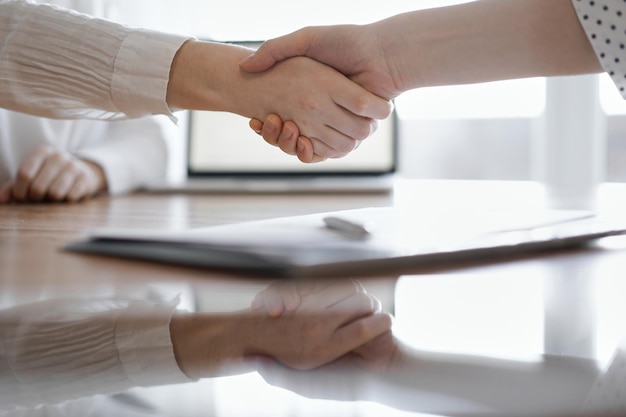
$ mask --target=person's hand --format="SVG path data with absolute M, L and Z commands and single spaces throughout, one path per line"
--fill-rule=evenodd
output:
M 59 202 L 63 201 L 76 202 L 106 190 L 107 186 L 106 178 L 101 168 L 95 163 L 77 158 L 67 153 L 58 151 L 46 145 L 42 145 L 36 148 L 25 158 L 18 171 L 16 178 L 3 184 L 0 188 L 0 203 L 17 202 L 35 202 L 48 201 Z
M 334 361 L 365 344 L 389 332 L 391 327 L 391 316 L 380 311 L 380 302 L 364 292 L 352 282 L 346 281 L 334 288 L 312 288 L 305 291 L 295 311 L 284 312 L 277 317 L 264 312 L 254 311 L 223 315 L 206 313 L 186 314 L 176 314 L 172 319 L 170 329 L 176 358 L 181 369 L 192 378 L 214 376 L 222 373 L 224 367 L 256 363 L 258 358 L 264 358 L 263 362 L 272 361 L 292 369 L 310 370 Z
M 299 57 L 277 63 L 271 70 L 255 74 L 243 72 L 239 67 L 239 62 L 252 53 L 250 49 L 208 42 L 189 41 L 181 47 L 172 65 L 167 101 L 171 107 L 234 112 L 249 118 L 264 120 L 270 114 L 278 114 L 284 120 L 289 120 L 297 125 L 301 134 L 309 138 L 319 159 L 338 158 L 349 153 L 374 132 L 377 126 L 376 120 L 387 118 L 392 110 L 392 103 L 371 93 L 335 70 L 309 58 Z
M 301 135 L 297 125 L 291 121 L 283 122 L 279 115 L 271 114 L 263 122 L 256 119 L 251 119 L 249 124 L 251 129 L 261 136 L 268 144 L 278 147 L 284 152 L 290 155 L 296 155 L 300 161 L 304 162 L 313 163 L 321 162 L 326 159 L 315 153 L 313 145 L 309 138 Z
M 267 70 L 277 63 L 291 57 L 300 56 L 305 56 L 326 64 L 338 70 L 371 92 L 387 100 L 394 98 L 402 92 L 401 81 L 393 78 L 398 72 L 391 67 L 386 56 L 387 49 L 394 45 L 387 45 L 381 33 L 386 33 L 384 25 L 380 30 L 373 30 L 377 26 L 373 24 L 360 26 L 354 25 L 346 25 L 311 27 L 301 29 L 288 35 L 269 40 L 262 44 L 256 52 L 240 63 L 242 69 L 249 72 L 261 72 Z
M 258 361 L 256 368 L 257 372 L 267 383 L 296 393 L 305 397 L 330 400 L 345 401 L 355 401 L 362 400 L 371 401 L 372 389 L 378 379 L 401 372 L 405 364 L 406 356 L 401 344 L 393 337 L 392 332 L 388 331 L 338 359 L 320 367 L 304 372 L 286 367 L 279 363 L 264 361 Z
M 292 313 L 301 308 L 306 308 L 305 304 L 308 304 L 310 309 L 312 303 L 316 303 L 314 308 L 325 309 L 350 296 L 357 293 L 366 293 L 364 288 L 357 280 L 331 281 L 324 281 L 303 279 L 303 280 L 276 281 L 256 295 L 251 304 L 251 309 L 257 312 L 266 313 L 273 317 L 277 317 L 284 313 Z M 373 299 L 378 305 L 377 309 L 380 309 L 379 300 Z
M 294 311 L 285 311 L 278 317 L 268 316 L 268 320 L 274 320 L 278 323 L 282 322 L 298 328 L 289 332 L 291 336 L 283 337 L 280 343 L 277 334 L 266 353 L 280 363 L 295 369 L 305 370 L 316 368 L 344 356 L 366 344 L 389 332 L 391 327 L 391 316 L 381 312 L 381 306 L 379 301 L 364 291 L 361 286 L 349 281 L 344 283 L 321 288 L 310 287 L 300 290 L 300 304 Z
M 366 293 L 365 289 L 357 280 L 348 280 L 339 282 L 331 281 L 306 280 L 288 281 L 281 280 L 274 283 L 256 295 L 252 302 L 251 307 L 253 311 L 267 314 L 272 317 L 278 317 L 284 314 L 290 314 L 300 311 L 310 309 L 314 303 L 316 309 L 325 309 L 339 302 L 354 293 Z M 398 350 L 391 329 L 377 337 L 368 341 L 362 345 L 357 347 L 334 362 L 334 367 L 349 367 L 356 365 L 365 368 L 387 369 L 395 359 Z M 377 306 L 376 312 L 380 313 L 381 307 L 379 300 L 375 299 Z

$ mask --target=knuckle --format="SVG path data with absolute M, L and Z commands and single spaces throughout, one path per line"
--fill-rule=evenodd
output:
M 68 158 L 65 154 L 60 152 L 56 152 L 49 155 L 46 157 L 47 162 L 54 164 L 55 166 L 62 167 L 66 166 L 71 160 L 68 160 Z
M 361 340 L 368 339 L 372 336 L 372 333 L 370 328 L 366 323 L 364 320 L 359 320 L 354 323 L 354 325 L 353 330 L 356 337 Z
M 323 334 L 323 329 L 324 325 L 321 317 L 314 315 L 311 320 L 308 320 L 302 327 L 302 332 L 304 337 L 309 339 L 316 340 Z
M 337 144 L 336 148 L 335 148 L 337 156 L 344 156 L 346 155 L 355 149 L 357 141 L 353 139 L 346 139 Z
M 40 182 L 35 182 L 31 184 L 29 191 L 29 195 L 36 198 L 41 197 L 45 194 L 47 190 L 45 188 Z
M 372 134 L 372 125 L 369 120 L 361 120 L 355 127 L 352 133 L 352 138 L 358 141 L 366 139 Z M 350 150 L 354 149 L 354 142 L 352 142 L 353 148 Z
M 366 114 L 368 110 L 372 107 L 372 101 L 369 95 L 362 95 L 362 94 L 357 96 L 352 104 L 354 107 L 355 111 L 359 114 Z
M 47 195 L 50 200 L 55 201 L 62 201 L 65 197 L 60 191 L 56 190 L 52 190 Z
M 375 299 L 371 296 L 363 293 L 358 293 L 358 306 L 359 310 L 368 313 L 372 313 L 376 311 L 377 304 Z
M 20 167 L 16 175 L 16 178 L 18 182 L 23 182 L 30 183 L 34 179 L 34 175 L 30 170 L 25 167 Z

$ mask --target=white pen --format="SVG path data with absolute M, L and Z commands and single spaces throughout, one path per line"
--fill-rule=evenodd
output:
M 323 220 L 327 228 L 331 229 L 338 232 L 347 237 L 352 238 L 364 239 L 370 235 L 370 233 L 364 225 L 348 220 L 338 217 L 331 216 L 327 217 L 324 217 Z

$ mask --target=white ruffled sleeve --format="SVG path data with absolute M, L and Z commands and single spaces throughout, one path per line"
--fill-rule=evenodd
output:
M 173 305 L 118 299 L 86 300 L 69 300 L 46 301 L 0 311 L 0 410 L 8 410 L 42 404 L 50 404 L 91 395 L 118 392 L 139 386 L 150 386 L 189 382 L 189 378 L 180 370 L 175 359 L 168 326 L 175 309 Z
M 189 37 L 131 28 L 50 5 L 32 3 L 16 0 L 0 0 L 0 107 L 44 117 L 59 118 L 91 118 L 108 119 L 135 118 L 152 114 L 173 115 L 166 102 L 167 85 L 172 60 L 180 47 Z

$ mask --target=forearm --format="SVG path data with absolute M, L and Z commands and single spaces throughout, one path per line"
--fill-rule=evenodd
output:
M 248 324 L 244 318 L 236 314 L 178 313 L 173 316 L 170 325 L 170 332 L 175 356 L 180 369 L 190 378 L 197 379 L 222 375 L 229 373 L 238 373 L 244 366 L 245 334 L 248 330 Z
M 461 5 L 418 11 L 396 16 L 371 25 L 383 41 L 380 49 L 386 52 L 387 60 L 397 73 L 392 75 L 397 80 L 402 91 L 418 87 L 472 83 L 526 77 L 564 75 L 597 72 L 602 70 L 581 26 L 570 0 L 482 0 Z
M 250 116 L 240 100 L 241 92 L 246 88 L 241 84 L 245 82 L 244 74 L 239 68 L 239 62 L 252 52 L 250 50 L 242 47 L 212 42 L 191 41 L 186 42 L 175 55 L 170 72 L 170 80 L 167 91 L 167 102 L 174 108 L 180 108 L 215 111 L 225 111 Z
M 290 347 L 300 342 L 299 336 L 294 332 L 289 330 L 291 325 L 306 328 L 307 320 L 293 316 L 287 317 L 271 317 L 267 314 L 247 311 L 225 314 L 203 313 L 177 313 L 171 318 L 170 331 L 176 360 L 182 371 L 191 378 L 195 379 L 247 372 L 254 366 L 254 359 L 264 356 L 279 360 L 279 355 L 284 359 L 287 355 L 300 356 L 299 360 L 306 361 L 304 349 Z

